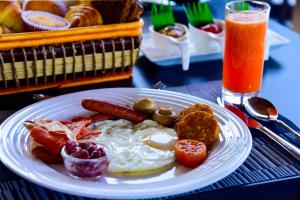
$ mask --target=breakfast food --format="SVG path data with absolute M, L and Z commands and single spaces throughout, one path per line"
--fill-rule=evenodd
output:
M 59 16 L 64 17 L 67 11 L 67 8 L 64 2 L 65 1 L 59 0 L 24 0 L 22 6 L 23 10 L 42 11 L 54 14 Z
M 203 31 L 208 32 L 215 34 L 220 34 L 223 30 L 223 25 L 219 23 L 219 20 L 214 20 L 212 11 L 210 9 L 209 5 L 205 2 L 199 3 L 201 2 L 196 2 L 192 3 L 188 2 L 185 6 L 185 9 L 190 26 L 191 25 L 195 28 L 199 29 Z
M 174 146 L 175 152 L 176 161 L 183 165 L 187 167 L 193 168 L 198 166 L 206 159 L 207 155 L 207 150 L 206 145 L 202 142 L 197 141 L 197 140 L 186 139 L 184 140 L 180 140 L 176 142 Z
M 32 155 L 33 155 L 37 158 L 46 163 L 53 164 L 59 164 L 63 162 L 62 157 L 60 156 L 54 155 L 48 150 L 41 146 L 34 146 L 31 151 Z
M 130 79 L 133 73 L 132 67 L 138 59 L 141 40 L 142 29 L 144 22 L 139 18 L 142 8 L 137 0 L 112 2 L 107 0 L 70 0 L 66 1 L 62 0 L 4 0 L 0 2 L 0 35 L 8 34 L 2 37 L 0 45 L 1 54 L 5 65 L 11 65 L 15 67 L 4 67 L 5 69 L 0 77 L 0 96 L 23 92 L 42 90 L 49 88 L 78 87 L 78 86 L 119 80 Z M 102 26 L 103 22 L 101 13 L 97 9 L 101 10 L 104 9 L 108 17 L 111 21 Z M 95 8 L 91 5 L 92 3 L 99 4 L 99 7 Z M 108 5 L 115 5 L 107 10 Z M 34 62 L 34 67 L 25 67 L 33 64 Z M 111 14 L 115 11 L 118 15 Z M 25 34 L 13 34 L 21 32 Z M 50 58 L 53 62 L 48 62 Z M 42 34 L 41 31 L 47 31 Z
M 166 106 L 162 107 L 161 107 L 153 113 L 153 120 L 165 126 L 174 126 L 176 122 L 177 118 L 177 114 L 172 110 L 172 107 Z
M 210 147 L 218 140 L 219 136 L 219 128 L 218 123 L 214 116 L 213 112 L 209 106 L 201 104 L 196 104 L 189 108 L 183 110 L 179 115 L 178 121 L 176 125 L 177 134 L 180 139 L 194 139 L 205 143 L 206 146 Z
M 217 122 L 215 118 L 212 110 L 208 105 L 202 104 L 196 104 L 181 111 L 177 121 L 177 115 L 170 106 L 161 106 L 153 112 L 157 105 L 150 97 L 146 97 L 136 100 L 133 104 L 133 108 L 126 106 L 101 100 L 87 99 L 82 100 L 82 107 L 90 111 L 97 112 L 86 116 L 76 116 L 72 117 L 72 121 L 59 121 L 45 120 L 27 121 L 25 125 L 29 129 L 29 133 L 32 141 L 31 150 L 32 154 L 46 163 L 64 163 L 66 171 L 73 176 L 81 178 L 97 178 L 103 175 L 107 170 L 110 174 L 125 175 L 147 175 L 164 170 L 169 169 L 175 161 L 185 167 L 194 168 L 200 165 L 206 158 L 208 153 L 208 149 L 218 138 L 219 131 Z M 152 116 L 148 114 L 152 112 Z
M 178 136 L 181 139 L 194 139 L 203 142 L 209 147 L 210 147 L 218 140 L 219 136 L 219 130 L 217 121 L 214 116 L 207 113 L 203 111 L 197 111 L 191 113 L 187 115 L 181 120 L 178 122 L 176 128 Z
M 108 114 L 100 113 L 96 113 L 88 116 L 76 116 L 72 117 L 71 121 L 74 122 L 86 120 L 90 121 L 90 123 L 94 123 L 98 121 L 109 120 L 115 120 L 119 118 L 116 117 Z
M 143 112 L 152 114 L 150 113 L 152 113 L 157 109 L 157 105 L 155 103 L 152 99 L 151 97 L 145 97 L 147 98 L 143 98 L 136 100 L 138 101 L 135 101 L 133 105 L 133 109 Z
M 74 6 L 80 4 L 85 4 L 89 5 L 90 4 L 85 2 L 88 0 L 70 0 L 66 1 L 64 0 L 64 3 L 66 6 L 68 10 L 71 6 Z
M 24 25 L 23 21 L 21 17 L 21 7 L 19 3 L 17 1 L 13 0 L 8 0 L 4 1 L 0 1 L 0 24 L 3 25 L 14 32 L 23 32 L 24 30 Z
M 157 31 L 160 33 L 171 37 L 177 38 L 180 38 L 184 36 L 185 34 L 185 29 L 184 31 L 181 27 L 177 26 L 167 26 Z
M 37 157 L 47 163 L 61 163 L 61 158 L 60 154 L 62 147 L 66 144 L 69 139 L 75 139 L 79 140 L 94 135 L 94 136 L 99 134 L 99 131 L 89 129 L 85 126 L 90 122 L 88 121 L 80 121 L 76 122 L 60 121 L 39 120 L 31 123 L 31 121 L 25 122 L 25 126 L 29 129 L 30 136 L 32 139 L 32 146 L 31 144 L 32 153 Z
M 200 27 L 200 29 L 204 31 L 209 32 L 216 34 L 218 34 L 222 32 L 223 30 L 221 26 L 216 23 L 210 23 L 208 24 L 207 24 L 203 26 Z
M 72 6 L 70 9 L 67 13 L 65 17 L 71 24 L 71 27 L 79 27 L 92 26 L 99 25 L 103 24 L 103 22 L 101 14 L 94 8 L 88 5 L 82 4 L 78 4 L 80 5 Z
M 129 22 L 138 20 L 143 11 L 143 7 L 142 6 L 138 0 L 117 0 L 113 1 L 109 0 L 102 0 L 98 1 L 91 1 L 91 5 L 97 9 L 101 14 L 103 18 L 104 22 L 104 24 L 119 23 Z
M 99 146 L 95 143 L 89 142 L 77 142 L 69 140 L 64 147 L 61 152 L 64 162 L 65 167 L 70 175 L 77 177 L 87 179 L 98 178 L 106 172 L 109 164 L 109 159 L 103 147 Z
M 22 9 L 19 2 L 15 0 L 9 0 L 5 1 L 0 1 L 0 25 L 2 25 L 6 28 L 2 30 L 2 34 L 7 33 L 30 31 L 60 30 L 64 30 L 70 27 L 81 27 L 94 26 L 103 24 L 104 19 L 105 24 L 120 23 L 129 22 L 138 20 L 143 10 L 143 9 L 138 0 L 125 0 L 111 1 L 107 0 L 93 1 L 89 0 L 73 1 L 68 1 L 67 5 L 63 0 L 24 0 L 22 3 Z M 105 17 L 102 20 L 102 11 Z M 60 18 L 64 16 L 67 20 Z
M 213 110 L 210 108 L 211 107 L 205 104 L 196 104 L 192 105 L 192 106 L 182 110 L 179 114 L 178 119 L 179 122 L 184 117 L 189 114 L 196 111 L 203 111 L 208 113 L 209 114 L 214 115 Z
M 65 151 L 71 156 L 77 158 L 85 159 L 89 159 L 98 158 L 106 156 L 106 154 L 103 149 L 102 147 L 98 147 L 96 143 L 88 142 L 81 142 L 77 144 L 75 141 L 70 140 L 66 143 L 65 147 Z
M 13 31 L 5 26 L 4 25 L 0 25 L 0 34 L 8 34 L 13 33 Z
M 115 116 L 116 117 L 124 119 L 137 123 L 141 122 L 147 119 L 147 115 L 131 108 L 126 106 L 114 104 L 109 102 L 99 100 L 91 99 L 83 99 L 82 102 L 82 107 L 86 109 L 91 111 L 98 112 Z
M 38 126 L 34 126 L 30 131 L 30 135 L 33 140 L 47 149 L 51 154 L 55 156 L 59 156 L 61 148 L 64 146 L 68 139 L 67 138 L 66 134 L 54 134 L 47 130 Z
M 163 169 L 173 163 L 175 159 L 173 148 L 173 144 L 177 139 L 176 133 L 174 129 L 164 127 L 151 120 L 146 120 L 139 124 L 135 124 L 123 119 L 113 121 L 109 120 L 100 122 L 93 124 L 93 128 L 101 132 L 101 136 L 91 138 L 91 141 L 102 144 L 102 143 L 107 144 L 111 147 L 112 151 L 111 159 L 108 171 L 112 173 L 123 174 L 144 174 L 151 173 L 155 170 Z
M 70 23 L 65 19 L 56 15 L 51 14 L 46 12 L 38 11 L 23 11 L 22 14 L 22 18 L 24 21 L 27 30 L 30 31 L 43 31 L 60 30 L 64 30 L 69 28 L 70 27 Z

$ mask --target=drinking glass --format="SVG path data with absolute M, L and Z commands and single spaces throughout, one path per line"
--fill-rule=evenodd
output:
M 240 105 L 244 103 L 250 97 L 258 95 L 261 89 L 264 61 L 264 55 L 267 33 L 269 15 L 270 11 L 270 7 L 267 3 L 258 1 L 232 1 L 226 4 L 225 9 L 226 13 L 225 30 L 226 31 L 224 52 L 223 67 L 223 80 L 222 97 L 223 101 L 233 104 Z

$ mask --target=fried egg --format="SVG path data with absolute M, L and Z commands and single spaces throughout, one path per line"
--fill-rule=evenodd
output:
M 156 171 L 161 168 L 167 167 L 175 161 L 173 146 L 177 139 L 176 133 L 174 129 L 163 127 L 156 122 L 151 120 L 145 120 L 144 122 L 135 125 L 128 121 L 122 119 L 118 120 L 109 120 L 103 121 L 93 124 L 93 128 L 101 131 L 101 134 L 93 139 L 93 142 L 108 144 L 112 150 L 111 156 L 110 154 L 111 159 L 108 170 L 109 172 L 121 174 L 126 173 L 149 173 L 152 171 Z

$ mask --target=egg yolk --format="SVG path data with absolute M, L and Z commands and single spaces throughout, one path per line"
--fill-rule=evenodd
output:
M 163 150 L 172 150 L 174 145 L 177 140 L 177 137 L 164 132 L 157 132 L 159 133 L 155 133 L 149 136 L 144 139 L 144 143 L 151 147 Z

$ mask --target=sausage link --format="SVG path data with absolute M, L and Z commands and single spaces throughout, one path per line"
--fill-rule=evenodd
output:
M 83 99 L 82 102 L 82 107 L 86 109 L 91 111 L 98 112 L 114 116 L 119 118 L 124 119 L 131 121 L 135 123 L 139 123 L 147 119 L 147 115 L 143 113 L 134 110 L 134 109 L 121 105 L 119 105 L 111 103 L 104 101 L 92 99 Z

